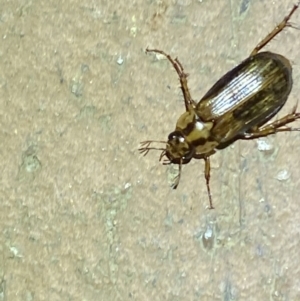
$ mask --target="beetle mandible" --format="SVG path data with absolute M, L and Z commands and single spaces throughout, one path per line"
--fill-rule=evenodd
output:
M 205 177 L 210 209 L 214 208 L 209 184 L 210 178 L 210 158 L 217 150 L 224 149 L 235 141 L 241 139 L 246 140 L 259 138 L 280 132 L 295 131 L 300 131 L 300 128 L 291 128 L 286 125 L 300 118 L 300 113 L 296 111 L 296 105 L 291 113 L 271 123 L 267 123 L 284 105 L 290 93 L 292 86 L 292 68 L 289 60 L 280 54 L 269 52 L 258 52 L 286 27 L 293 27 L 288 21 L 300 5 L 300 1 L 293 7 L 288 15 L 254 48 L 249 57 L 219 79 L 197 104 L 193 99 L 190 94 L 187 82 L 187 73 L 185 73 L 182 65 L 177 58 L 173 59 L 163 51 L 155 49 L 146 49 L 146 52 L 152 52 L 164 55 L 171 63 L 178 74 L 186 110 L 178 119 L 175 130 L 169 134 L 167 141 L 158 141 L 150 140 L 142 142 L 139 151 L 145 155 L 151 150 L 161 150 L 160 161 L 164 156 L 168 160 L 163 164 L 179 164 L 179 171 L 172 188 L 176 189 L 179 183 L 183 164 L 189 163 L 192 158 L 205 160 Z M 154 142 L 167 144 L 164 148 L 157 148 L 149 146 Z

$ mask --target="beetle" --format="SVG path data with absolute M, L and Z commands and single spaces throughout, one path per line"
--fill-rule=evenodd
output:
M 288 59 L 279 54 L 271 52 L 258 52 L 286 27 L 292 27 L 289 20 L 300 4 L 300 0 L 291 10 L 287 16 L 254 48 L 249 57 L 219 79 L 198 103 L 193 100 L 190 94 L 187 81 L 188 74 L 184 72 L 184 68 L 178 59 L 172 57 L 161 50 L 147 48 L 146 52 L 158 53 L 166 57 L 173 66 L 179 77 L 181 89 L 183 94 L 186 111 L 179 117 L 174 131 L 169 134 L 167 141 L 148 140 L 141 143 L 140 151 L 144 156 L 151 150 L 161 150 L 160 161 L 164 156 L 168 159 L 162 164 L 179 164 L 179 171 L 172 188 L 176 189 L 179 183 L 183 164 L 187 164 L 193 159 L 203 159 L 205 163 L 205 177 L 210 209 L 214 209 L 210 188 L 210 156 L 240 139 L 247 140 L 263 137 L 280 132 L 293 131 L 300 131 L 300 128 L 291 128 L 286 125 L 300 118 L 300 113 L 296 111 L 296 105 L 291 113 L 279 119 L 269 123 L 270 119 L 276 115 L 286 102 L 292 88 L 292 68 Z M 151 147 L 152 142 L 164 143 L 166 146 L 162 148 Z

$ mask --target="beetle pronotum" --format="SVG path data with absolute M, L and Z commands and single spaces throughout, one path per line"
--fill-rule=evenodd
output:
M 266 123 L 284 106 L 292 87 L 292 68 L 288 59 L 281 55 L 270 52 L 258 52 L 286 27 L 291 26 L 289 20 L 299 6 L 300 0 L 291 10 L 289 14 L 254 48 L 249 57 L 219 79 L 197 104 L 193 99 L 190 94 L 187 82 L 187 73 L 185 73 L 182 65 L 177 58 L 173 59 L 163 51 L 155 49 L 147 49 L 146 52 L 152 52 L 162 54 L 171 62 L 179 77 L 186 110 L 178 119 L 175 130 L 168 137 L 168 141 L 159 141 L 149 140 L 142 142 L 139 151 L 145 155 L 152 149 L 162 151 L 160 158 L 167 157 L 165 164 L 179 164 L 179 172 L 172 187 L 176 189 L 179 183 L 183 164 L 189 163 L 192 158 L 205 160 L 205 176 L 210 208 L 213 208 L 209 182 L 210 178 L 210 158 L 217 150 L 222 149 L 239 139 L 248 140 L 266 136 L 280 132 L 293 131 L 299 131 L 300 128 L 291 128 L 286 125 L 300 118 L 300 113 L 296 111 L 296 105 L 291 113 L 270 123 Z M 154 142 L 167 144 L 162 149 L 149 146 Z

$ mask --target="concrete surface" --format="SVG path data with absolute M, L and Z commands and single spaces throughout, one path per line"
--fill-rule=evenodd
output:
M 144 53 L 147 46 L 164 50 L 180 60 L 189 74 L 189 85 L 194 99 L 200 99 L 218 78 L 249 55 L 255 46 L 291 9 L 293 1 L 239 0 L 85 1 L 6 1 L 2 0 L 0 8 L 0 168 L 1 174 L 0 209 L 0 301 L 37 300 L 202 300 L 273 300 L 300 301 L 299 233 L 300 229 L 300 133 L 284 133 L 258 141 L 241 141 L 213 156 L 211 187 L 215 210 L 207 210 L 208 202 L 203 174 L 204 163 L 196 160 L 184 167 L 181 182 L 176 192 L 169 187 L 173 167 L 162 166 L 158 161 L 159 152 L 152 152 L 142 158 L 137 151 L 140 142 L 149 139 L 164 140 L 173 129 L 184 107 L 177 77 L 169 63 Z M 288 28 L 266 48 L 289 57 L 294 67 L 294 87 L 286 105 L 278 116 L 284 116 L 300 99 L 300 31 Z M 300 27 L 300 8 L 291 21 Z

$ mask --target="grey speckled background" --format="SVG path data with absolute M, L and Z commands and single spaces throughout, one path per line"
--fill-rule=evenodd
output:
M 157 151 L 141 157 L 137 150 L 140 141 L 148 139 L 166 139 L 184 108 L 176 74 L 168 62 L 143 53 L 147 46 L 162 49 L 174 56 L 178 56 L 189 75 L 189 85 L 194 99 L 199 99 L 219 77 L 246 57 L 254 47 L 291 9 L 294 1 L 240 0 L 227 0 L 97 1 L 0 1 L 0 169 L 1 175 L 0 206 L 0 301 L 37 300 L 152 300 L 249 300 L 300 301 L 299 235 L 300 227 L 300 133 L 281 134 L 259 141 L 241 141 L 212 157 L 212 174 L 211 187 L 216 210 L 206 210 L 208 203 L 203 173 L 204 162 L 195 161 L 184 167 L 180 186 L 175 192 L 169 188 L 169 177 L 173 169 L 159 164 Z M 287 56 L 294 65 L 294 88 L 280 116 L 291 110 L 300 96 L 300 34 L 299 30 L 287 29 L 266 48 Z M 291 20 L 300 27 L 300 8 Z M 265 144 L 271 149 L 263 152 Z

